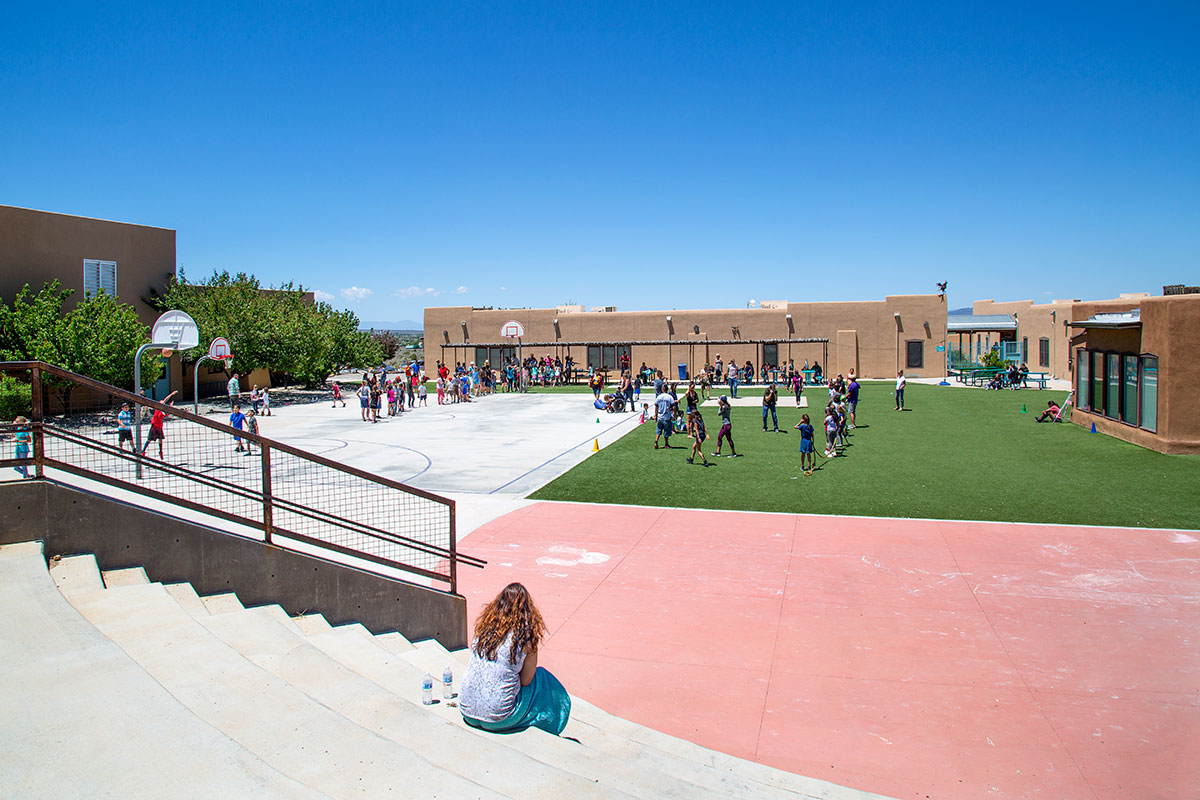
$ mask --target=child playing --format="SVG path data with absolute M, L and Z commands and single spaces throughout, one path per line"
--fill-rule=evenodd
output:
M 419 405 L 427 407 L 427 390 L 426 383 L 423 376 L 418 385 L 417 390 Z
M 26 427 L 29 423 L 28 419 L 23 416 L 17 416 L 14 420 L 14 424 L 18 426 L 15 432 L 15 443 L 14 458 L 22 459 L 29 458 L 32 441 L 32 432 Z M 28 468 L 23 464 L 13 468 L 24 478 L 29 478 Z
M 338 401 L 342 403 L 342 407 L 345 407 L 345 402 L 342 396 L 342 392 L 340 384 L 335 380 L 333 383 L 333 403 L 332 407 L 336 409 Z
M 731 406 L 726 395 L 722 395 L 719 400 L 718 411 L 722 423 L 718 434 L 717 451 L 711 454 L 715 457 L 721 456 L 721 448 L 723 439 L 728 439 L 730 451 L 730 457 L 737 457 L 731 432 Z
M 127 402 L 122 404 L 116 418 L 118 429 L 118 448 L 124 451 L 124 445 L 127 440 L 130 445 L 130 451 L 134 448 L 131 412 L 129 403 Z
M 801 440 L 799 449 L 801 462 L 801 468 L 806 476 L 811 476 L 815 466 L 814 430 L 810 422 L 809 414 L 803 414 L 800 422 L 794 427 L 800 432 Z M 805 468 L 807 463 L 807 471 Z
M 263 387 L 260 396 L 263 414 L 268 417 L 272 415 L 269 387 Z
M 245 420 L 246 432 L 257 435 L 259 432 L 257 417 L 252 407 L 246 415 Z M 247 439 L 245 455 L 249 456 L 252 452 L 252 440 Z
M 246 416 L 241 411 L 239 405 L 235 403 L 232 408 L 232 412 L 229 419 L 231 425 L 236 431 L 241 432 L 246 421 Z M 236 434 L 234 436 L 236 444 L 236 452 L 246 452 L 241 437 Z M 253 414 L 253 408 L 249 409 Z
M 831 458 L 837 456 L 837 449 L 836 440 L 838 423 L 836 413 L 832 405 L 828 405 L 826 409 L 825 424 L 826 446 L 824 453 L 825 458 Z
M 156 409 L 152 415 L 148 437 L 142 448 L 142 455 L 144 455 L 148 449 L 151 442 L 158 441 L 158 447 L 159 459 L 163 461 L 163 447 L 165 439 L 164 425 L 165 423 L 165 414 L 162 410 Z M 170 405 L 173 397 L 178 394 L 178 390 L 170 393 L 162 402 L 167 405 Z M 236 404 L 233 409 L 237 409 Z
M 693 440 L 691 455 L 686 459 L 687 463 L 694 464 L 694 457 L 699 453 L 704 467 L 709 465 L 702 451 L 702 446 L 707 437 L 704 421 L 698 408 L 693 408 L 688 414 L 688 421 L 689 435 Z

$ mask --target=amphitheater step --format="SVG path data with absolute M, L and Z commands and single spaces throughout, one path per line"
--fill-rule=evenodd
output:
M 502 737 L 507 746 L 541 761 L 611 786 L 636 797 L 655 798 L 761 797 L 765 787 L 742 787 L 735 781 L 718 780 L 716 775 L 697 775 L 705 768 L 695 763 L 684 765 L 698 776 L 696 781 L 686 777 L 666 775 L 648 766 L 634 765 L 594 748 L 588 738 L 578 737 L 579 743 L 532 729 Z M 398 697 L 483 739 L 495 739 L 495 735 L 465 726 L 456 708 L 439 702 L 427 707 L 420 705 L 420 679 L 426 671 L 434 675 L 436 683 L 447 660 L 432 647 L 416 648 L 398 656 L 385 650 L 376 642 L 333 630 L 309 636 L 309 641 L 332 658 Z M 407 659 L 418 653 L 428 662 L 414 663 Z M 721 788 L 707 788 L 700 783 L 710 783 Z M 457 682 L 462 673 L 460 668 L 455 671 Z
M 380 634 L 375 636 L 375 641 L 394 654 L 399 654 L 413 649 L 413 645 L 408 639 L 398 632 Z
M 121 586 L 146 584 L 150 582 L 143 567 L 139 566 L 113 570 L 104 571 L 100 574 L 106 588 L 116 588 Z
M 256 664 L 304 692 L 315 701 L 338 712 L 360 726 L 418 753 L 430 762 L 488 786 L 513 798 L 613 798 L 627 796 L 604 785 L 578 776 L 512 751 L 505 741 L 495 738 L 483 741 L 405 701 L 333 659 L 275 619 L 255 608 L 245 612 L 200 620 L 212 633 Z M 361 638 L 344 626 L 322 635 L 353 641 Z
M 103 589 L 104 585 L 94 555 L 86 554 L 52 559 L 49 568 L 53 581 L 64 595 L 80 592 L 89 592 Z
M 0 546 L 0 642 L 0 683 L 10 690 L 0 692 L 0 741 L 4 741 L 3 795 L 34 800 L 68 797 L 154 797 L 169 789 L 175 797 L 320 798 L 319 794 L 286 777 L 194 715 L 70 605 L 55 583 L 78 592 L 89 583 L 93 592 L 103 590 L 93 557 L 53 560 L 55 579 L 48 574 L 40 543 Z
M 292 618 L 294 623 L 306 634 L 311 634 L 332 629 L 322 614 L 316 613 L 296 616 Z
M 216 615 L 234 612 L 244 610 L 244 606 L 237 597 L 235 593 L 229 592 L 200 597 L 202 601 L 208 610 L 210 615 Z
M 103 633 L 119 645 L 176 698 L 199 717 L 283 773 L 316 790 L 334 797 L 418 796 L 500 798 L 499 793 L 440 768 L 317 703 L 288 683 L 252 664 L 213 635 L 198 619 L 185 612 L 161 586 L 150 584 L 75 595 L 71 602 Z M 221 619 L 212 615 L 206 621 Z
M 209 616 L 208 607 L 197 594 L 190 583 L 177 583 L 173 584 L 164 584 L 164 590 L 175 599 L 178 604 L 194 616 Z

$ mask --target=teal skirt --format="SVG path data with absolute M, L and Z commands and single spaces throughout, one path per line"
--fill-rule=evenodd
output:
M 555 735 L 560 734 L 568 722 L 571 708 L 571 698 L 562 685 L 550 672 L 538 666 L 530 684 L 520 688 L 515 706 L 511 714 L 503 720 L 496 722 L 486 722 L 463 716 L 464 723 L 493 733 L 508 733 L 521 731 L 531 727 L 536 727 Z

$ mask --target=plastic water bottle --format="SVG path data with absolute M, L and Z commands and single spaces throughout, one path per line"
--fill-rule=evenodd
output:
M 442 679 L 443 687 L 442 696 L 444 700 L 450 700 L 453 696 L 453 675 L 451 667 L 448 664 L 443 671 Z
M 422 700 L 423 704 L 428 705 L 433 704 L 433 678 L 428 672 L 423 676 L 422 683 Z

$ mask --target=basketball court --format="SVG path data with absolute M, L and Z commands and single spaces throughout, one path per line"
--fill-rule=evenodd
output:
M 541 502 L 486 523 L 464 543 L 464 550 L 489 561 L 486 571 L 462 571 L 470 617 L 503 586 L 514 579 L 529 586 L 551 630 L 538 661 L 559 675 L 569 690 L 619 715 L 716 749 L 802 774 L 899 798 L 1106 798 L 1193 797 L 1200 780 L 1200 540 L 1198 532 L 767 514 Z

